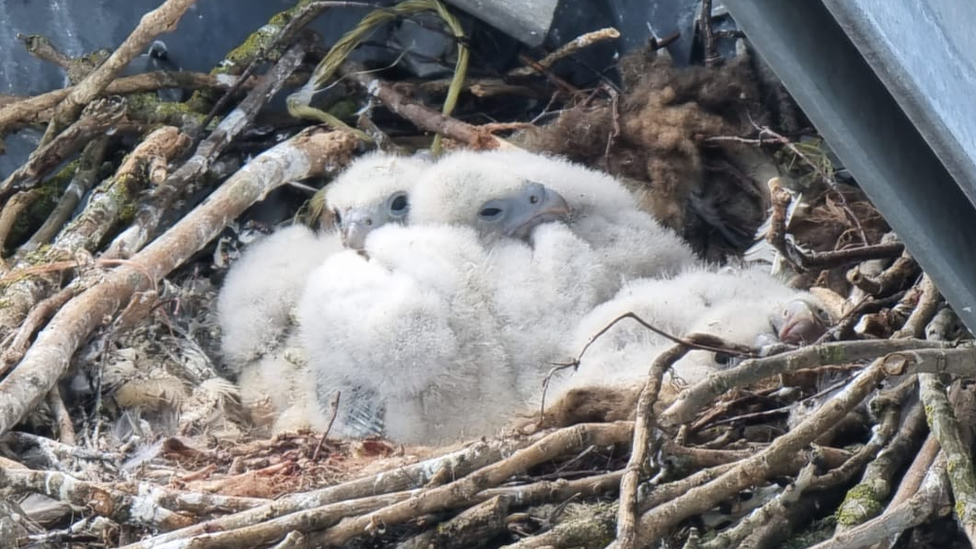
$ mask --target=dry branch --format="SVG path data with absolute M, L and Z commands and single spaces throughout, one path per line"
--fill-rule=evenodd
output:
M 302 2 L 271 17 L 268 22 L 253 33 L 239 46 L 228 53 L 226 57 L 217 64 L 214 71 L 224 76 L 239 74 L 240 78 L 216 102 L 210 89 L 194 95 L 187 103 L 200 112 L 204 112 L 210 107 L 202 126 L 207 126 L 216 114 L 224 111 L 228 103 L 238 90 L 260 66 L 269 61 L 279 61 L 286 46 L 290 45 L 304 28 L 324 12 L 333 7 L 368 6 L 363 3 L 319 0 Z M 307 76 L 303 81 L 292 85 L 301 86 L 308 80 Z
M 79 480 L 60 472 L 23 470 L 0 469 L 0 479 L 5 487 L 22 492 L 26 491 L 38 493 L 76 505 L 89 508 L 98 515 L 110 518 L 121 523 L 129 522 L 169 530 L 186 526 L 192 522 L 192 517 L 175 513 L 162 507 L 154 499 L 141 496 L 135 496 Z
M 774 498 L 761 507 L 755 510 L 737 524 L 719 533 L 716 537 L 701 545 L 701 549 L 724 549 L 742 547 L 745 539 L 754 535 L 761 529 L 777 529 L 782 536 L 789 532 L 788 508 L 796 505 L 805 491 L 809 490 L 814 479 L 816 466 L 813 461 L 802 469 L 793 483 L 788 486 Z
M 508 546 L 504 549 L 524 549 L 540 547 L 565 546 L 603 546 L 606 540 L 615 535 L 617 513 L 617 506 L 613 506 L 593 517 L 580 523 L 572 522 L 559 525 L 551 531 L 529 538 Z M 652 487 L 639 503 L 642 512 L 660 505 L 677 497 L 694 487 L 710 482 L 733 468 L 736 464 L 730 463 L 699 471 L 683 479 Z M 780 470 L 784 475 L 796 470 L 806 464 L 794 459 L 795 468 L 789 467 Z M 614 473 L 617 480 L 614 485 L 619 487 L 623 472 Z M 492 493 L 490 489 L 482 494 Z
M 514 498 L 498 496 L 473 506 L 450 520 L 426 531 L 399 545 L 398 549 L 428 549 L 473 548 L 480 547 L 501 533 L 506 531 L 504 523 Z
M 315 507 L 307 507 L 308 500 L 305 509 L 232 530 L 195 535 L 190 543 L 196 549 L 230 549 L 235 547 L 271 544 L 293 532 L 304 532 L 308 537 L 308 544 L 313 547 L 322 544 L 322 536 L 328 536 L 330 531 L 311 533 L 333 525 L 338 528 L 370 512 L 379 512 L 400 505 L 408 506 L 432 490 L 417 489 L 408 491 L 342 500 Z M 458 505 L 477 504 L 497 498 L 511 499 L 525 505 L 535 505 L 549 501 L 569 498 L 576 494 L 591 496 L 611 490 L 619 481 L 619 475 L 611 474 L 573 481 L 546 482 L 488 490 L 476 493 Z M 130 547 L 181 547 L 186 545 L 187 541 L 170 537 L 171 541 L 162 542 L 163 536 Z M 375 531 L 374 525 L 386 524 L 370 522 L 367 530 L 354 533 L 358 535 Z M 296 494 L 288 497 L 296 499 L 304 494 Z
M 561 523 L 546 532 L 503 547 L 500 549 L 545 549 L 569 547 L 601 547 L 606 539 L 611 539 L 614 534 L 614 521 L 616 514 L 615 506 L 608 506 L 595 513 L 573 520 Z
M 80 158 L 79 166 L 57 204 L 40 228 L 18 249 L 17 256 L 22 258 L 25 253 L 33 251 L 45 244 L 50 243 L 68 220 L 84 195 L 94 184 L 96 180 L 106 153 L 109 137 L 103 136 L 95 139 L 88 144 L 83 151 Z
M 941 507 L 948 503 L 948 482 L 945 476 L 945 460 L 941 454 L 929 470 L 917 491 L 907 500 L 889 509 L 882 515 L 857 527 L 838 534 L 828 540 L 813 546 L 809 549 L 860 549 L 870 547 L 915 526 L 922 524 L 927 520 Z
M 12 173 L 0 185 L 0 203 L 6 202 L 6 198 L 16 191 L 33 188 L 44 175 L 82 148 L 90 141 L 121 122 L 125 115 L 125 102 L 116 99 L 103 99 L 89 105 L 83 113 L 81 118 L 57 137 L 35 151 L 25 164 Z
M 6 245 L 6 241 L 22 213 L 30 207 L 41 195 L 36 188 L 24 191 L 20 191 L 15 194 L 0 211 L 0 252 Z M 0 274 L 4 274 L 7 269 L 6 265 L 2 265 L 3 261 L 0 259 Z
M 227 147 L 254 119 L 260 110 L 281 88 L 287 79 L 301 63 L 305 50 L 301 45 L 295 45 L 287 51 L 234 111 L 228 114 L 211 134 L 197 148 L 194 154 L 178 169 L 153 189 L 148 201 L 139 207 L 131 224 L 111 242 L 104 256 L 110 258 L 127 258 L 139 250 L 156 235 L 160 220 L 179 196 L 190 195 L 199 187 L 205 173 L 216 159 Z
M 72 223 L 61 232 L 52 246 L 44 252 L 44 264 L 76 257 L 79 253 L 95 251 L 103 239 L 119 220 L 126 205 L 148 182 L 147 176 L 140 167 L 152 157 L 170 158 L 180 153 L 188 143 L 188 138 L 173 127 L 162 126 L 144 139 L 130 155 L 128 160 L 113 177 L 99 185 L 83 211 Z M 20 324 L 21 320 L 36 303 L 52 293 L 57 284 L 59 273 L 55 272 L 44 275 L 31 276 L 31 270 L 38 266 L 23 260 L 18 268 L 5 275 L 4 279 L 13 280 L 12 284 L 3 289 L 2 294 L 6 301 L 5 306 L 0 312 L 0 337 L 5 337 Z
M 355 83 L 393 112 L 408 120 L 421 129 L 437 133 L 464 143 L 471 148 L 480 149 L 511 148 L 513 145 L 479 128 L 445 115 L 435 110 L 425 106 L 399 92 L 394 85 L 377 78 L 352 62 L 347 61 L 339 68 L 339 73 L 342 77 Z
M 28 413 L 53 386 L 66 370 L 72 355 L 103 321 L 115 313 L 136 292 L 150 288 L 212 240 L 229 222 L 276 187 L 291 181 L 333 172 L 348 162 L 354 143 L 349 135 L 333 132 L 327 133 L 314 129 L 303 133 L 263 153 L 224 183 L 207 201 L 188 214 L 169 230 L 131 260 L 131 264 L 122 266 L 105 275 L 102 281 L 68 303 L 40 334 L 16 369 L 0 383 L 0 433 L 8 431 Z
M 66 444 L 74 445 L 76 440 L 75 430 L 72 421 L 72 419 L 64 403 L 59 387 L 55 385 L 48 394 L 47 399 L 48 406 L 52 411 L 57 427 L 57 435 L 60 441 Z
M 836 532 L 839 533 L 864 522 L 880 513 L 884 503 L 894 488 L 892 481 L 907 459 L 911 457 L 912 451 L 917 449 L 924 435 L 925 425 L 924 413 L 920 404 L 916 403 L 907 412 L 899 430 L 890 443 L 877 457 L 867 465 L 859 483 L 849 490 L 845 499 L 837 511 L 838 521 Z
M 67 465 L 74 466 L 76 461 L 116 463 L 121 460 L 123 454 L 98 452 L 63 443 L 47 438 L 22 432 L 12 431 L 0 436 L 1 443 L 23 450 L 27 448 L 32 449 L 38 457 L 44 457 L 43 467 L 61 470 Z
M 178 490 L 165 486 L 159 486 L 140 482 L 137 486 L 139 496 L 149 498 L 165 508 L 184 514 L 192 514 L 199 518 L 218 513 L 239 512 L 254 508 L 268 503 L 268 499 L 247 497 L 229 496 L 217 493 L 197 492 Z
M 409 506 L 432 489 L 414 489 L 414 490 L 342 500 L 310 508 L 306 499 L 306 508 L 287 514 L 280 513 L 269 520 L 266 513 L 252 525 L 226 531 L 198 534 L 194 536 L 191 543 L 195 549 L 229 549 L 242 546 L 257 546 L 276 542 L 292 532 L 301 532 L 307 534 L 309 547 L 323 544 L 322 537 L 331 535 L 329 530 L 319 533 L 311 533 L 333 525 L 338 528 L 371 512 L 379 513 L 397 506 Z M 546 482 L 480 491 L 458 505 L 477 504 L 498 498 L 510 499 L 525 505 L 537 505 L 548 501 L 565 499 L 577 495 L 590 496 L 610 491 L 619 481 L 619 475 L 613 473 L 574 481 Z M 186 545 L 187 541 L 170 536 L 161 536 L 128 547 L 181 547 Z M 372 522 L 367 525 L 368 530 L 356 532 L 356 536 L 375 531 L 374 526 L 387 523 Z M 305 494 L 296 494 L 288 497 L 292 499 L 298 499 Z M 259 507 L 248 513 L 255 513 L 266 507 Z M 425 514 L 418 511 L 417 516 Z
M 939 380 L 937 374 L 918 374 L 921 399 L 933 434 L 939 443 L 946 461 L 946 470 L 953 494 L 957 519 L 971 544 L 976 543 L 976 475 L 970 455 L 970 446 L 962 438 L 959 425 L 945 391 L 945 387 Z
M 106 61 L 93 71 L 68 94 L 57 106 L 53 117 L 42 140 L 42 145 L 49 142 L 74 120 L 83 107 L 98 97 L 115 77 L 132 59 L 141 54 L 158 34 L 172 31 L 183 14 L 194 4 L 196 0 L 166 0 L 160 7 L 144 15 L 135 29 L 109 57 Z
M 742 490 L 765 480 L 779 463 L 787 460 L 794 454 L 801 451 L 831 426 L 840 420 L 866 397 L 885 376 L 891 373 L 899 374 L 909 360 L 896 354 L 875 361 L 862 372 L 840 393 L 835 397 L 831 406 L 822 407 L 808 417 L 798 426 L 775 440 L 766 448 L 754 456 L 737 464 L 734 468 L 717 479 L 707 484 L 693 489 L 671 501 L 647 512 L 640 518 L 639 537 L 641 546 L 649 546 L 662 538 L 680 521 L 707 510 Z
M 811 480 L 810 487 L 816 490 L 822 490 L 840 485 L 847 482 L 868 463 L 873 461 L 877 455 L 881 451 L 894 435 L 897 427 L 899 417 L 898 410 L 892 409 L 887 409 L 882 416 L 880 423 L 874 431 L 873 435 L 867 444 L 863 445 L 853 456 L 842 465 L 830 471 Z
M 664 455 L 680 460 L 682 469 L 693 470 L 705 469 L 732 463 L 747 459 L 753 455 L 755 451 L 748 449 L 739 450 L 715 449 L 682 446 L 665 439 L 660 448 Z M 824 466 L 830 468 L 836 468 L 841 467 L 856 455 L 844 450 L 821 445 L 818 449 Z M 807 457 L 797 453 L 792 460 L 783 465 L 792 472 L 800 469 L 807 463 Z
M 627 421 L 605 424 L 582 424 L 557 431 L 506 459 L 486 467 L 466 477 L 437 488 L 426 490 L 415 498 L 343 522 L 316 536 L 315 541 L 327 546 L 340 546 L 370 530 L 373 524 L 400 524 L 416 516 L 464 505 L 473 496 L 479 492 L 508 480 L 513 475 L 525 471 L 530 467 L 568 453 L 579 452 L 592 445 L 605 446 L 629 442 L 632 434 L 632 424 Z
M 551 95 L 544 89 L 516 84 L 511 84 L 500 78 L 470 78 L 466 80 L 464 91 L 476 97 L 485 98 L 500 96 L 510 96 L 536 98 L 541 99 L 547 98 Z M 400 92 L 408 96 L 417 94 L 442 95 L 446 93 L 451 83 L 451 79 L 441 79 L 439 80 L 429 80 L 415 83 L 411 82 L 399 82 L 391 84 Z
M 27 52 L 41 60 L 51 63 L 66 71 L 72 67 L 72 58 L 59 50 L 45 37 L 40 35 L 26 35 L 18 34 L 17 39 L 24 43 Z
M 173 88 L 199 89 L 203 88 L 223 90 L 236 86 L 251 87 L 257 82 L 253 79 L 242 80 L 238 77 L 229 75 L 213 75 L 191 72 L 177 72 L 156 71 L 116 79 L 103 91 L 102 96 L 117 95 L 155 91 L 160 89 Z M 26 123 L 47 123 L 53 113 L 52 109 L 73 91 L 75 87 L 68 87 L 27 98 L 13 98 L 6 102 L 0 102 L 0 133 L 9 132 Z
M 922 294 L 916 306 L 900 330 L 892 334 L 892 338 L 918 338 L 926 336 L 926 328 L 936 314 L 942 296 L 931 279 L 926 273 L 919 284 Z
M 922 340 L 852 341 L 810 346 L 771 357 L 747 360 L 735 368 L 712 374 L 706 379 L 682 392 L 671 406 L 661 414 L 659 421 L 661 425 L 675 426 L 693 420 L 696 413 L 705 407 L 715 398 L 736 387 L 741 387 L 776 375 L 827 364 L 839 364 L 869 359 L 885 354 L 916 349 L 944 348 L 941 344 Z
M 273 503 L 243 512 L 203 522 L 190 527 L 126 546 L 125 549 L 146 549 L 170 542 L 177 542 L 209 532 L 226 531 L 248 527 L 269 519 L 311 508 L 324 506 L 343 501 L 419 488 L 435 477 L 460 478 L 534 442 L 534 438 L 476 443 L 462 449 L 408 466 L 307 493 L 302 493 L 285 496 Z
M 614 40 L 620 37 L 619 31 L 611 27 L 606 28 L 586 33 L 561 46 L 556 50 L 534 63 L 545 70 L 551 68 L 556 62 L 592 45 L 609 40 Z M 538 71 L 532 67 L 520 67 L 512 70 L 508 72 L 508 76 L 515 77 L 531 76 Z
M 887 295 L 903 286 L 906 282 L 916 277 L 919 271 L 918 263 L 909 255 L 904 252 L 901 257 L 895 260 L 891 266 L 883 271 L 876 277 L 864 273 L 860 267 L 856 267 L 849 272 L 847 276 L 849 282 L 853 284 L 869 295 L 878 296 Z
M 621 481 L 620 500 L 617 523 L 617 540 L 622 549 L 632 549 L 636 543 L 638 508 L 638 488 L 642 472 L 651 452 L 650 443 L 651 431 L 654 427 L 653 418 L 653 407 L 658 399 L 664 372 L 691 350 L 687 345 L 679 344 L 669 349 L 655 358 L 648 374 L 646 383 L 638 399 L 632 450 L 624 475 Z

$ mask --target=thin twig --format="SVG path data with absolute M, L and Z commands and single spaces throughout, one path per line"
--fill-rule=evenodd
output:
M 559 47 L 558 49 L 539 60 L 534 62 L 535 67 L 531 66 L 517 68 L 508 72 L 508 77 L 519 77 L 530 76 L 536 73 L 538 68 L 549 69 L 558 61 L 566 57 L 571 56 L 581 50 L 603 41 L 614 40 L 620 37 L 619 30 L 609 27 L 594 31 L 588 32 Z
M 680 344 L 672 347 L 657 357 L 650 367 L 646 382 L 638 400 L 632 450 L 621 482 L 620 499 L 617 522 L 617 542 L 621 549 L 633 549 L 636 545 L 638 510 L 638 489 L 642 471 L 651 451 L 650 444 L 651 432 L 654 427 L 653 414 L 653 407 L 658 399 L 664 372 L 690 351 L 689 347 Z
M 698 22 L 699 31 L 702 37 L 703 47 L 705 54 L 704 64 L 708 67 L 712 67 L 718 64 L 722 57 L 718 54 L 711 25 L 712 4 L 712 0 L 702 0 L 701 5 L 701 10 Z
M 339 408 L 341 395 L 341 391 L 336 391 L 336 395 L 331 404 L 331 414 L 326 428 L 322 434 L 320 439 L 316 446 L 311 458 L 313 462 L 318 460 L 319 453 L 324 444 L 333 425 L 336 419 Z
M 512 145 L 484 130 L 443 114 L 403 95 L 390 83 L 368 75 L 360 65 L 347 61 L 340 66 L 339 73 L 342 77 L 355 83 L 377 99 L 390 110 L 408 120 L 421 129 L 438 133 L 462 142 L 473 148 L 479 149 L 512 148 Z

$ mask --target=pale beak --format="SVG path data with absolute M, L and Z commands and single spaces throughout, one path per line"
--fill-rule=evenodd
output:
M 570 215 L 572 211 L 566 200 L 557 192 L 539 183 L 531 183 L 516 199 L 516 214 L 512 218 L 504 233 L 509 237 L 526 240 L 534 228 L 544 223 L 565 219 Z
M 372 229 L 372 226 L 362 221 L 352 221 L 344 224 L 340 230 L 340 235 L 343 246 L 350 249 L 361 250 L 364 248 L 366 238 Z
M 815 342 L 825 333 L 827 328 L 820 315 L 815 311 L 814 306 L 801 299 L 797 299 L 789 302 L 784 310 L 784 321 L 778 332 L 779 339 L 786 344 L 803 345 Z

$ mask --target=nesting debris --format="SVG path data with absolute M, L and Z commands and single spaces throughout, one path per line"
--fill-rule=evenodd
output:
M 609 100 L 591 97 L 567 109 L 548 125 L 524 130 L 514 141 L 532 150 L 554 152 L 591 165 L 599 166 L 628 182 L 642 201 L 644 209 L 683 234 L 706 259 L 722 260 L 728 255 L 743 251 L 749 245 L 769 206 L 764 182 L 778 173 L 774 162 L 760 151 L 731 142 L 704 144 L 703 140 L 710 137 L 753 135 L 769 118 L 759 92 L 749 59 L 745 54 L 729 63 L 713 68 L 700 67 L 674 68 L 667 54 L 653 51 L 632 53 L 620 62 L 624 90 L 621 95 L 609 90 Z
M 0 303 L 16 294 L 29 311 L 0 364 L 0 529 L 22 546 L 127 546 L 133 549 L 189 542 L 227 546 L 428 546 L 603 547 L 612 539 L 635 544 L 757 546 L 839 544 L 843 533 L 876 543 L 920 545 L 937 528 L 941 545 L 963 541 L 969 526 L 971 456 L 972 390 L 940 388 L 930 371 L 954 380 L 972 377 L 971 338 L 909 255 L 887 237 L 884 221 L 856 189 L 839 184 L 820 154 L 802 146 L 803 121 L 766 71 L 744 55 L 714 67 L 675 69 L 658 53 L 631 55 L 619 66 L 624 89 L 578 90 L 547 65 L 500 76 L 495 67 L 475 66 L 470 74 L 492 74 L 461 88 L 453 119 L 431 100 L 451 87 L 448 83 L 390 82 L 395 72 L 340 65 L 343 81 L 361 90 L 328 109 L 385 146 L 428 147 L 431 138 L 415 128 L 444 133 L 454 146 L 497 147 L 507 143 L 492 133 L 523 129 L 516 141 L 536 150 L 560 153 L 623 178 L 640 195 L 644 208 L 684 234 L 705 259 L 723 261 L 745 250 L 771 208 L 770 239 L 799 275 L 793 283 L 830 300 L 835 326 L 813 347 L 747 349 L 693 333 L 646 361 L 647 381 L 618 389 L 581 389 L 495 436 L 445 448 L 402 447 L 377 438 L 340 442 L 319 432 L 291 431 L 268 439 L 251 400 L 220 374 L 212 286 L 231 262 L 214 241 L 233 220 L 259 216 L 268 227 L 295 213 L 295 203 L 275 204 L 264 217 L 245 210 L 294 178 L 318 187 L 346 163 L 359 144 L 346 133 L 296 128 L 294 119 L 270 117 L 261 107 L 292 75 L 309 73 L 317 50 L 293 39 L 324 4 L 304 3 L 266 25 L 221 65 L 221 78 L 183 73 L 162 79 L 123 77 L 95 94 L 202 86 L 186 104 L 148 106 L 203 140 L 186 162 L 175 152 L 144 167 L 130 155 L 130 169 L 147 183 L 140 193 L 97 191 L 95 200 L 62 200 L 36 247 L 8 235 L 3 244 L 23 252 L 1 267 Z M 89 126 L 58 113 L 51 130 L 54 148 L 42 148 L 14 184 L 0 184 L 6 217 L 73 148 L 90 141 L 74 174 L 86 180 L 119 167 L 149 118 L 122 108 L 112 136 L 86 135 Z M 703 346 L 726 363 L 738 352 L 741 362 L 685 388 L 664 374 L 686 352 Z M 50 121 L 61 90 L 0 108 L 0 126 Z M 790 223 L 783 222 L 789 203 L 766 185 L 777 174 L 799 181 Z M 135 36 L 147 46 L 159 31 L 147 17 Z M 549 125 L 526 130 L 545 108 L 562 111 Z M 58 257 L 36 254 L 54 235 L 65 243 Z M 190 140 L 171 127 L 156 136 L 174 146 Z M 939 518 L 951 491 L 959 517 Z M 71 225 L 63 215 L 80 204 L 84 212 Z M 190 2 L 167 1 L 160 10 L 185 9 Z M 871 246 L 884 246 L 885 255 L 857 256 Z M 271 60 L 265 79 L 248 77 Z M 98 185 L 78 178 L 77 189 Z

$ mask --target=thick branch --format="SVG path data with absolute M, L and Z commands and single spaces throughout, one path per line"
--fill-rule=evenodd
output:
M 102 96 L 126 94 L 153 91 L 160 89 L 173 88 L 199 89 L 204 88 L 225 90 L 233 86 L 250 87 L 256 84 L 256 80 L 252 78 L 241 83 L 238 77 L 227 75 L 214 75 L 192 72 L 175 72 L 157 71 L 116 79 L 103 91 Z M 16 128 L 18 124 L 48 122 L 52 113 L 51 110 L 73 91 L 76 87 L 67 87 L 28 98 L 12 97 L 8 99 L 0 98 L 0 134 L 8 132 Z
M 638 399 L 635 428 L 631 455 L 621 482 L 620 497 L 617 525 L 617 538 L 619 546 L 623 549 L 632 549 L 636 543 L 638 506 L 638 488 L 643 468 L 649 456 L 651 432 L 654 427 L 653 417 L 653 407 L 658 399 L 664 374 L 667 369 L 691 350 L 688 346 L 680 344 L 670 348 L 655 359 L 648 374 L 646 383 Z
M 167 529 L 183 527 L 192 522 L 192 517 L 178 514 L 164 508 L 155 500 L 142 496 L 134 496 L 79 480 L 60 472 L 23 470 L 0 469 L 0 478 L 4 486 L 15 490 L 36 492 L 80 506 L 91 508 L 98 515 L 108 517 L 118 522 L 130 522 Z
M 81 251 L 93 252 L 119 220 L 125 207 L 148 182 L 147 174 L 141 168 L 144 164 L 149 164 L 151 158 L 171 158 L 182 152 L 190 140 L 175 128 L 164 126 L 157 129 L 140 143 L 112 178 L 102 183 L 96 190 L 83 211 L 73 222 L 60 233 L 55 242 L 44 254 L 45 263 L 74 257 Z M 28 271 L 45 265 L 26 266 L 23 260 L 17 269 L 5 276 L 16 281 L 2 290 L 7 305 L 0 310 L 0 333 L 4 336 L 17 326 L 25 314 L 41 299 L 53 292 L 52 288 L 57 285 L 59 274 L 55 269 L 50 273 L 31 276 Z
M 808 417 L 798 426 L 776 440 L 756 455 L 739 463 L 731 470 L 712 482 L 692 489 L 675 499 L 649 511 L 641 517 L 638 539 L 642 546 L 649 546 L 661 539 L 680 521 L 707 510 L 741 490 L 765 480 L 781 462 L 787 460 L 815 440 L 823 431 L 823 425 L 836 423 L 873 391 L 878 383 L 889 373 L 900 373 L 900 368 L 906 365 L 907 360 L 901 357 L 887 358 L 877 360 L 864 370 L 835 398 L 832 406 L 822 407 Z
M 227 115 L 213 132 L 198 147 L 195 154 L 161 184 L 155 187 L 149 200 L 138 209 L 130 226 L 114 239 L 103 256 L 109 258 L 127 258 L 140 249 L 157 233 L 160 220 L 179 196 L 190 193 L 197 188 L 196 181 L 202 181 L 204 173 L 233 140 L 254 120 L 260 110 L 281 88 L 303 59 L 305 51 L 301 45 L 295 45 L 289 49 L 233 112 Z
M 112 54 L 109 58 L 91 73 L 71 91 L 56 108 L 54 117 L 50 123 L 41 144 L 49 142 L 75 119 L 85 105 L 97 98 L 121 70 L 133 59 L 142 53 L 157 35 L 174 30 L 179 19 L 197 0 L 166 0 L 160 7 L 144 15 L 135 29 Z
M 438 133 L 464 143 L 470 147 L 478 149 L 511 148 L 512 145 L 486 131 L 443 114 L 403 95 L 391 84 L 377 78 L 348 60 L 340 68 L 339 73 L 345 78 L 359 85 L 370 95 L 375 97 L 389 109 L 424 130 Z
M 851 341 L 811 346 L 767 358 L 747 360 L 737 367 L 712 374 L 706 379 L 681 393 L 676 401 L 662 413 L 659 421 L 661 425 L 676 425 L 689 422 L 694 419 L 695 414 L 719 396 L 736 387 L 741 387 L 780 374 L 827 364 L 838 364 L 873 358 L 888 353 L 929 348 L 941 348 L 941 344 L 920 340 L 884 340 L 880 341 Z
M 125 549 L 146 549 L 170 542 L 175 543 L 210 532 L 227 531 L 248 527 L 272 518 L 314 507 L 370 496 L 419 488 L 439 478 L 460 478 L 534 442 L 536 437 L 516 440 L 508 439 L 499 441 L 479 442 L 457 451 L 404 467 L 306 493 L 301 493 L 285 496 L 271 504 L 265 505 L 243 512 L 203 522 L 190 527 L 126 546 Z
M 86 192 L 92 187 L 97 179 L 107 148 L 109 137 L 103 136 L 89 142 L 82 154 L 78 168 L 57 204 L 43 224 L 18 251 L 19 256 L 35 250 L 41 246 L 50 243 L 68 220 Z
M 946 469 L 954 498 L 957 518 L 971 545 L 976 544 L 976 476 L 970 456 L 970 447 L 962 438 L 959 425 L 943 385 L 935 374 L 919 374 L 920 395 L 933 434 L 939 442 L 946 461 Z
M 32 153 L 26 163 L 7 177 L 0 185 L 0 202 L 5 201 L 10 194 L 17 190 L 28 189 L 36 185 L 47 172 L 56 167 L 77 151 L 83 148 L 90 141 L 120 122 L 125 115 L 125 103 L 116 99 L 104 99 L 90 105 L 80 119 L 56 138 Z
M 337 169 L 346 164 L 354 146 L 352 138 L 345 134 L 313 130 L 301 134 L 265 152 L 229 179 L 204 203 L 191 212 L 143 251 L 132 258 L 132 262 L 108 273 L 100 283 L 69 302 L 52 320 L 13 372 L 0 383 L 0 433 L 6 432 L 24 417 L 54 385 L 67 368 L 72 355 L 102 322 L 105 317 L 111 317 L 135 292 L 148 290 L 218 235 L 228 222 L 276 187 L 291 181 L 320 175 Z
M 365 515 L 353 517 L 324 532 L 314 540 L 326 546 L 341 546 L 370 529 L 375 524 L 400 524 L 409 519 L 424 514 L 453 508 L 464 504 L 478 492 L 496 486 L 531 467 L 568 453 L 579 452 L 592 445 L 603 446 L 629 442 L 632 434 L 632 424 L 627 421 L 607 424 L 582 424 L 556 431 L 528 448 L 521 450 L 504 460 L 486 467 L 464 478 L 433 489 L 426 490 L 411 500 L 396 504 Z

